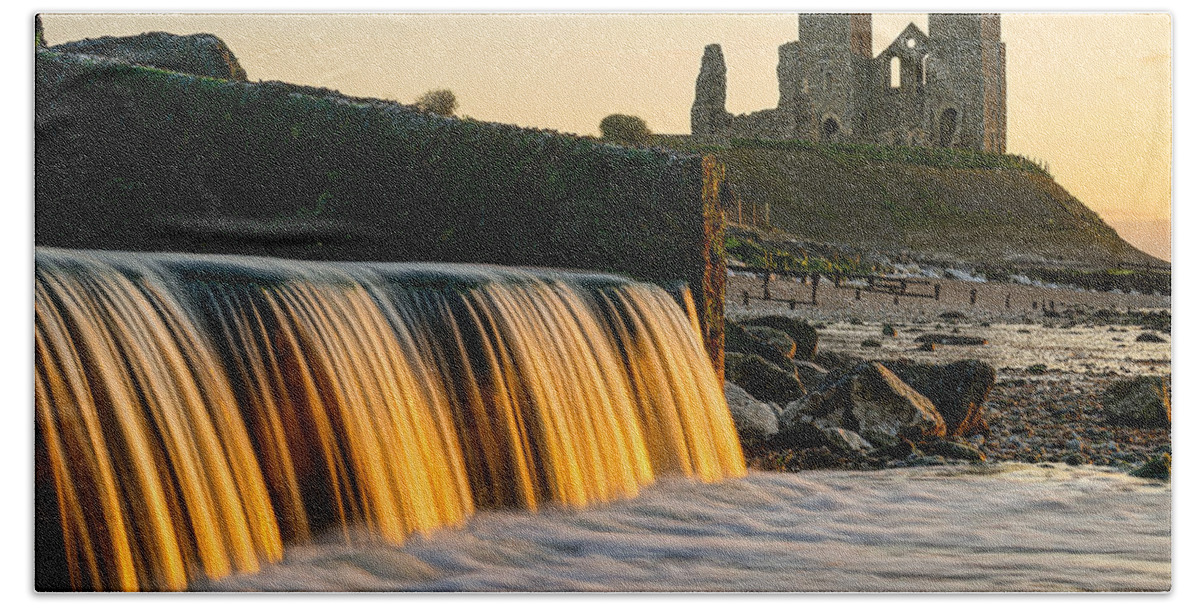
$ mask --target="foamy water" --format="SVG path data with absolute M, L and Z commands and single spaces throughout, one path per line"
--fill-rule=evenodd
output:
M 1169 590 L 1171 583 L 1171 486 L 1097 468 L 1002 464 L 983 467 L 948 467 L 870 472 L 753 473 L 748 477 L 707 485 L 674 478 L 655 485 L 636 498 L 581 510 L 549 509 L 536 512 L 482 512 L 462 528 L 413 537 L 401 548 L 366 539 L 349 546 L 339 538 L 290 548 L 284 560 L 257 573 L 197 584 L 198 589 L 216 590 L 679 591 L 1064 591 Z

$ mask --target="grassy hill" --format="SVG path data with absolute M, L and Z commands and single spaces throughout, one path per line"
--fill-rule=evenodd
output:
M 746 204 L 769 205 L 771 226 L 804 239 L 845 244 L 868 250 L 954 257 L 966 262 L 1063 263 L 1105 267 L 1129 264 L 1163 263 L 1125 242 L 1093 212 L 1054 181 L 1041 167 L 1019 156 L 960 150 L 745 140 L 735 140 L 727 145 L 714 145 L 679 136 L 661 136 L 656 144 L 674 149 L 714 153 L 727 167 L 729 181 Z

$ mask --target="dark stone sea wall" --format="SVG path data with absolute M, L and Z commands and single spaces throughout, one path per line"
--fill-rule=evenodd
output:
M 227 45 L 218 37 L 208 34 L 176 35 L 163 32 L 149 32 L 134 36 L 118 37 L 108 36 L 69 42 L 51 47 L 52 51 L 102 56 L 116 59 L 133 64 L 143 65 L 172 71 L 210 77 L 246 81 L 247 74 Z
M 599 270 L 668 285 L 687 284 L 696 300 L 705 342 L 720 372 L 723 347 L 724 266 L 720 198 L 723 168 L 710 158 L 667 151 L 613 146 L 585 138 L 492 123 L 438 117 L 401 104 L 343 96 L 331 91 L 270 82 L 254 83 L 184 74 L 94 56 L 38 50 L 36 61 L 35 244 L 63 248 L 243 254 L 319 260 L 438 261 Z

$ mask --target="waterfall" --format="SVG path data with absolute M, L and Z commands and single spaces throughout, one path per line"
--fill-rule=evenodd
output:
M 318 532 L 364 530 L 388 542 L 464 522 L 476 509 L 576 507 L 627 497 L 664 474 L 710 481 L 745 474 L 744 460 L 718 380 L 702 346 L 690 296 L 611 276 L 472 265 L 302 262 L 261 258 L 37 249 L 35 256 L 35 372 L 38 577 L 67 589 L 178 590 L 197 578 L 255 571 Z

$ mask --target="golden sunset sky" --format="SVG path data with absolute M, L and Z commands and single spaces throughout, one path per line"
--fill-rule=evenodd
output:
M 83 38 L 157 31 L 216 34 L 230 46 L 252 80 L 278 80 L 333 88 L 348 94 L 410 102 L 430 88 L 450 88 L 460 101 L 459 116 L 594 135 L 602 117 L 617 112 L 642 116 L 656 133 L 689 133 L 689 111 L 704 45 L 721 43 L 728 68 L 728 111 L 742 113 L 777 105 L 777 46 L 797 37 L 796 14 L 700 14 L 171 14 L 43 14 L 44 31 L 49 45 Z M 1046 162 L 1057 180 L 1135 245 L 1156 256 L 1170 260 L 1172 99 L 1171 82 L 1171 18 L 1165 14 L 1007 14 L 1002 17 L 1002 38 L 1008 45 L 1008 151 Z M 927 31 L 925 14 L 874 14 L 874 50 L 881 51 L 910 21 Z

